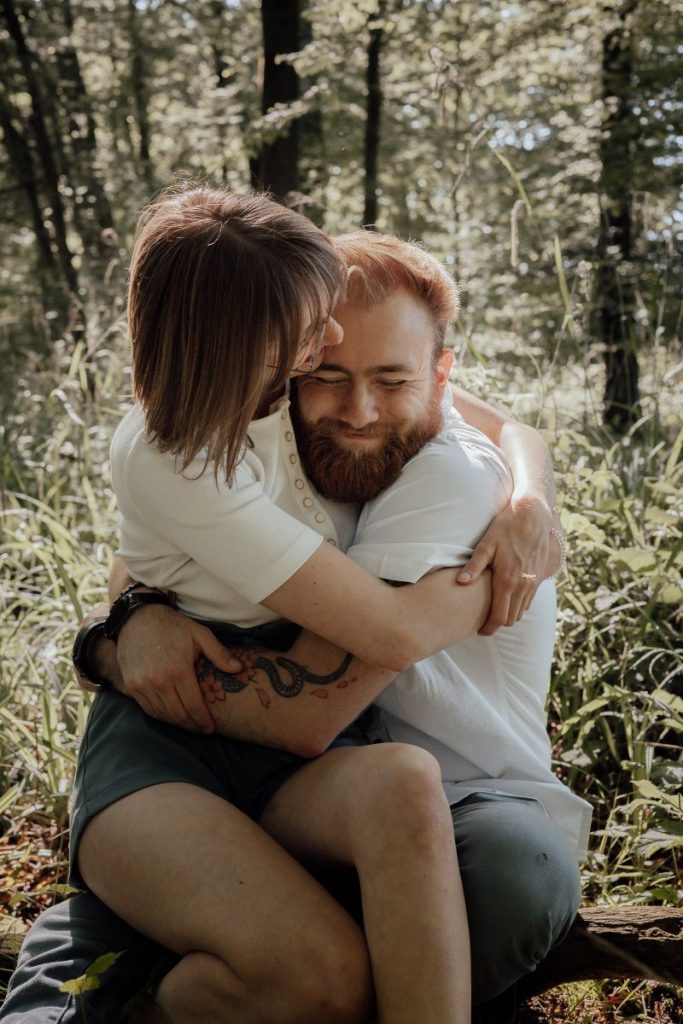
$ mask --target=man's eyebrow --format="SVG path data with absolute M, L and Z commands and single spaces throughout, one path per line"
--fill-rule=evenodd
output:
M 409 367 L 406 364 L 397 363 L 393 364 L 385 364 L 367 367 L 363 372 L 363 376 L 377 373 L 396 373 L 394 372 L 409 373 L 414 372 L 414 368 Z M 345 367 L 340 365 L 324 361 L 317 370 L 324 371 L 339 372 L 350 376 L 351 372 Z

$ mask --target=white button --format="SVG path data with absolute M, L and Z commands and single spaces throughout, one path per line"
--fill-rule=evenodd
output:
M 303 503 L 304 507 L 309 508 L 313 507 L 313 499 L 307 497 L 303 499 Z
M 292 453 L 289 456 L 289 460 L 291 464 L 296 464 L 297 460 L 297 458 L 296 454 Z
M 282 420 L 286 420 L 287 418 L 287 410 L 285 409 L 282 410 L 281 416 Z
M 293 436 L 292 432 L 288 430 L 285 434 L 285 439 L 288 441 L 292 441 L 293 437 Z
M 295 486 L 299 489 L 303 489 L 305 485 L 304 486 L 304 481 L 299 478 L 295 480 Z
M 317 513 L 316 512 L 315 517 L 316 522 L 321 523 L 325 521 L 325 516 L 321 513 Z

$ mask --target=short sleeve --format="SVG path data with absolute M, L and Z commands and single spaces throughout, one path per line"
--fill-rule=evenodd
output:
M 184 473 L 177 472 L 172 455 L 161 454 L 151 443 L 132 444 L 124 456 L 117 459 L 112 448 L 114 483 L 121 513 L 121 555 L 133 571 L 140 530 L 145 530 L 144 559 L 167 553 L 169 544 L 210 575 L 235 591 L 252 604 L 258 604 L 288 580 L 311 556 L 324 540 L 320 534 L 278 507 L 269 494 L 265 493 L 258 459 L 250 454 L 238 467 L 232 485 L 216 479 L 211 467 L 192 466 Z
M 378 577 L 403 582 L 415 582 L 428 572 L 446 566 L 464 565 L 492 518 L 507 504 L 510 491 L 509 472 L 502 455 L 489 441 L 465 445 L 448 435 L 431 443 L 408 463 L 395 483 L 364 508 L 353 545 L 347 554 Z

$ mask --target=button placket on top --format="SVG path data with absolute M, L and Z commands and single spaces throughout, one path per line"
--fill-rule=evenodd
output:
M 332 533 L 330 539 L 335 547 L 338 543 L 335 526 L 330 516 L 317 500 L 307 480 L 302 468 L 287 405 L 281 409 L 281 437 L 288 477 L 293 485 L 297 501 L 305 515 L 305 520 L 310 522 L 311 526 L 319 532 Z

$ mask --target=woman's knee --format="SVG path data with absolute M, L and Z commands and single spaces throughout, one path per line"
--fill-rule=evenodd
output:
M 369 816 L 372 821 L 387 824 L 396 819 L 418 827 L 428 827 L 436 820 L 451 827 L 447 803 L 443 789 L 439 764 L 433 756 L 421 748 L 409 744 L 385 743 L 364 749 L 364 763 L 359 766 L 359 788 L 354 800 L 354 805 L 360 815 Z
M 372 974 L 366 945 L 359 929 L 356 936 L 350 939 L 349 934 L 330 937 L 309 942 L 298 949 L 292 949 L 287 960 L 268 964 L 267 949 L 262 950 L 264 968 L 257 975 L 247 980 L 247 987 L 251 994 L 263 1007 L 263 1018 L 278 1024 L 364 1024 L 371 1013 L 373 999 Z

